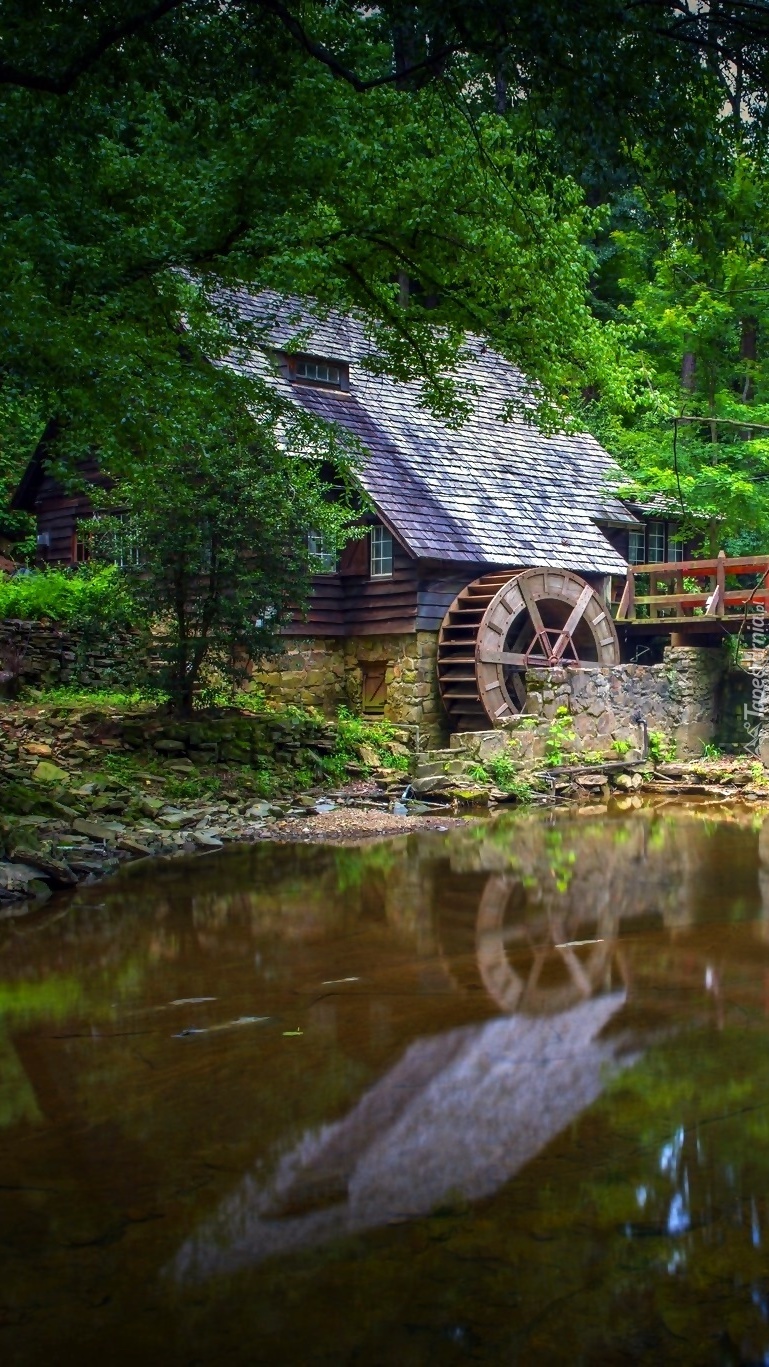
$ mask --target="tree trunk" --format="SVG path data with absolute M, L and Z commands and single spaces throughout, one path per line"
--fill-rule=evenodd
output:
M 690 393 L 694 392 L 696 380 L 696 353 L 689 351 L 683 353 L 681 369 L 681 385 L 683 389 Z
M 744 382 L 742 390 L 742 401 L 748 403 L 754 398 L 754 381 L 753 374 L 757 356 L 758 322 L 754 317 L 746 317 L 741 320 L 740 359 L 744 367 Z

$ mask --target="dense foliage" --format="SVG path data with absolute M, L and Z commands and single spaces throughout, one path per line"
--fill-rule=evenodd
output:
M 0 577 L 0 618 L 28 620 L 47 620 L 87 628 L 123 627 L 136 624 L 139 619 L 139 610 L 120 571 L 113 565 L 95 565 L 73 572 L 52 569 L 36 572 L 18 574 L 11 578 Z
M 233 441 L 235 469 L 251 459 L 242 414 L 252 412 L 262 433 L 279 418 L 262 379 L 214 365 L 259 337 L 222 304 L 222 290 L 234 284 L 316 297 L 322 307 L 355 308 L 367 320 L 389 371 L 421 380 L 425 401 L 451 421 L 461 421 L 465 396 L 447 378 L 467 328 L 484 334 L 531 377 L 541 418 L 552 423 L 575 411 L 617 452 L 640 487 L 668 490 L 707 539 L 739 531 L 760 537 L 766 521 L 766 439 L 742 421 L 748 407 L 754 425 L 766 417 L 763 371 L 767 221 L 764 199 L 769 41 L 769 6 L 762 0 L 704 6 L 685 0 L 594 0 L 565 6 L 555 0 L 352 4 L 345 0 L 158 0 L 97 0 L 85 9 L 54 0 L 3 0 L 0 4 L 0 130 L 6 154 L 0 194 L 0 485 L 9 490 L 41 437 L 52 468 L 71 481 L 83 454 L 97 450 L 104 469 L 137 483 L 148 468 L 181 470 L 201 430 L 217 450 Z M 307 437 L 346 479 L 350 460 L 317 431 Z M 272 534 L 271 505 L 248 510 L 263 546 Z M 715 421 L 682 428 L 674 463 L 671 418 L 681 412 Z
M 301 411 L 291 409 L 257 426 L 251 413 L 232 409 L 228 429 L 219 433 L 215 418 L 181 451 L 175 447 L 157 452 L 151 464 L 128 467 L 119 489 L 125 517 L 99 519 L 92 530 L 95 555 L 119 552 L 134 600 L 156 627 L 155 648 L 163 663 L 159 682 L 178 711 L 190 711 L 204 666 L 234 685 L 245 676 L 249 662 L 277 649 L 279 630 L 294 609 L 304 606 L 314 562 L 307 530 L 311 528 L 329 550 L 345 539 L 354 510 L 339 472 L 343 457 L 339 444 L 325 429 L 317 430 Z M 320 466 L 322 437 L 337 471 L 332 485 Z M 305 446 L 312 439 L 311 458 Z

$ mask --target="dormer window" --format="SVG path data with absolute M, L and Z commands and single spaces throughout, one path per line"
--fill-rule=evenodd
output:
M 289 359 L 291 377 L 294 381 L 320 387 L 346 390 L 349 386 L 349 367 L 344 363 L 323 358 L 307 356 L 296 356 Z

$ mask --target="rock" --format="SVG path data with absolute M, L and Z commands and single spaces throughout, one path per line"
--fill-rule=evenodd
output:
M 619 773 L 613 780 L 615 787 L 624 791 L 630 791 L 633 787 L 633 776 L 626 773 Z
M 50 855 L 23 847 L 17 846 L 8 857 L 12 863 L 32 867 L 40 872 L 56 886 L 63 887 L 73 886 L 78 882 L 77 878 L 67 863 Z
M 0 865 L 0 886 L 11 892 L 24 892 L 33 881 L 39 879 L 40 870 L 30 865 L 2 861 Z
M 179 740 L 167 739 L 161 739 L 154 742 L 153 748 L 160 753 L 175 754 L 183 753 L 186 748 L 185 743 Z
M 198 771 L 195 765 L 188 759 L 180 759 L 166 762 L 165 769 L 170 771 L 195 775 Z
M 69 774 L 51 761 L 41 760 L 35 768 L 32 775 L 33 779 L 39 782 L 50 783 L 60 783 L 69 781 Z
M 166 830 L 175 831 L 180 829 L 184 823 L 184 818 L 182 814 L 176 813 L 160 813 L 157 818 L 157 823 Z
M 370 767 L 378 767 L 380 763 L 380 759 L 376 750 L 371 746 L 365 743 L 361 743 L 356 747 L 358 755 L 363 763 Z
M 161 811 L 166 804 L 162 799 L 147 796 L 143 796 L 139 803 L 139 807 L 142 813 L 147 816 L 153 818 Z
M 223 841 L 211 833 L 195 830 L 191 834 L 192 841 L 201 849 L 218 849 L 223 847 Z
M 117 844 L 118 848 L 126 852 L 140 857 L 151 855 L 152 851 L 149 847 L 138 840 L 124 835 L 119 837 Z
M 114 825 L 100 822 L 93 821 L 78 817 L 73 823 L 74 832 L 88 836 L 95 840 L 115 842 L 116 838 L 116 831 Z
M 259 802 L 249 806 L 245 813 L 246 818 L 253 820 L 259 820 L 270 815 L 274 814 L 275 810 L 271 803 L 265 802 Z
M 50 744 L 39 742 L 32 742 L 24 745 L 24 751 L 29 754 L 41 757 L 50 757 L 52 754 L 52 748 Z
M 589 788 L 601 788 L 608 783 L 608 779 L 606 775 L 601 773 L 583 773 L 575 776 L 575 781 L 579 786 Z
M 411 753 L 407 746 L 397 741 L 391 741 L 386 744 L 391 753 L 398 756 L 409 757 Z

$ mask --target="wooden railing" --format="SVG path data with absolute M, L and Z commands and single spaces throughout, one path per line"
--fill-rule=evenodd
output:
M 683 622 L 705 618 L 717 620 L 741 618 L 752 608 L 769 612 L 769 554 L 728 558 L 722 550 L 715 559 L 629 565 L 625 586 L 616 614 L 617 622 L 636 622 L 656 619 L 667 622 Z M 727 587 L 727 578 L 732 576 L 751 577 L 752 584 Z M 639 594 L 637 580 L 639 576 L 649 576 L 649 591 Z M 697 581 L 696 588 L 684 587 L 684 579 Z

